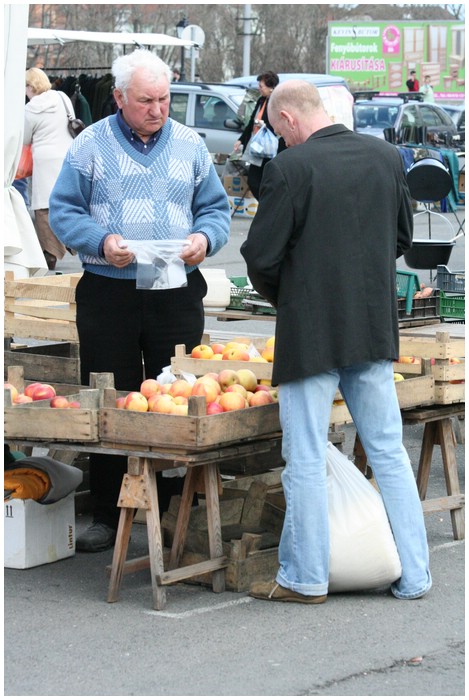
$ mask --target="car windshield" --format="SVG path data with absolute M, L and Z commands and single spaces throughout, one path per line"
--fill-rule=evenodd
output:
M 356 126 L 360 128 L 368 127 L 381 128 L 391 127 L 394 126 L 398 112 L 398 106 L 392 105 L 376 105 L 368 104 L 360 105 L 356 104 L 354 109 L 355 113 Z

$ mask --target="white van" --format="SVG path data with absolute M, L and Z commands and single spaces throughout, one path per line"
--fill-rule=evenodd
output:
M 328 114 L 335 123 L 342 123 L 352 130 L 354 126 L 353 117 L 353 97 L 345 80 L 341 77 L 324 74 L 290 73 L 279 73 L 278 75 L 281 83 L 287 80 L 298 79 L 305 80 L 312 83 L 317 87 L 326 110 Z M 256 74 L 232 79 L 226 84 L 235 85 L 240 85 L 247 88 L 257 88 L 258 83 Z

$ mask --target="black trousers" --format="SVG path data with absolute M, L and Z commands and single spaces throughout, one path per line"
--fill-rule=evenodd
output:
M 188 274 L 188 287 L 168 290 L 137 290 L 135 280 L 118 280 L 86 272 L 78 283 L 76 291 L 77 315 L 76 320 L 80 346 L 81 383 L 88 386 L 90 372 L 114 372 L 115 388 L 124 391 L 138 391 L 143 378 L 156 378 L 163 368 L 169 364 L 176 344 L 185 344 L 188 350 L 200 343 L 204 328 L 204 313 L 202 300 L 208 289 L 200 270 Z M 117 502 L 123 475 L 127 468 L 127 458 L 113 455 L 90 455 L 90 489 L 94 502 L 94 519 L 116 528 L 119 514 Z M 183 478 L 163 477 L 158 473 L 159 508 L 161 512 L 167 509 L 171 496 L 182 491 Z

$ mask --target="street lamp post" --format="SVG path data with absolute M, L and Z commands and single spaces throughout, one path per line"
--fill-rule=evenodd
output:
M 187 18 L 185 16 L 177 23 L 176 28 L 177 36 L 182 39 L 182 33 L 184 29 L 188 24 Z M 185 56 L 184 52 L 184 48 L 185 47 L 181 46 L 181 62 L 180 81 L 186 81 L 184 66 Z

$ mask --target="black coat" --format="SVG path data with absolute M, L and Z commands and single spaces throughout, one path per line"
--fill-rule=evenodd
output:
M 247 263 L 247 271 L 255 289 L 277 307 L 276 339 L 273 384 L 284 383 L 332 369 L 380 359 L 398 358 L 398 330 L 396 280 L 396 257 L 411 246 L 413 225 L 411 201 L 399 152 L 394 146 L 375 137 L 355 133 L 338 123 L 316 132 L 303 144 L 288 148 L 266 165 L 263 177 L 259 207 L 241 251 Z

